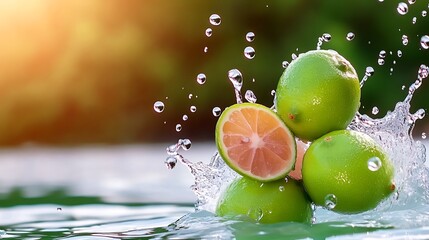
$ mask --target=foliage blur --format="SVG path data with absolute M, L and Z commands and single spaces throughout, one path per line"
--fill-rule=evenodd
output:
M 170 0 L 1 0 L 0 5 L 0 131 L 0 145 L 13 145 L 31 142 L 46 144 L 118 143 L 173 141 L 183 137 L 212 140 L 216 118 L 211 113 L 214 106 L 223 108 L 234 103 L 235 98 L 233 89 L 227 78 L 227 70 L 238 68 L 244 75 L 243 92 L 250 88 L 256 95 L 260 103 L 271 107 L 273 98 L 270 92 L 274 89 L 283 70 L 282 61 L 291 61 L 291 55 L 315 49 L 318 38 L 325 32 L 332 34 L 332 40 L 321 47 L 333 49 L 348 58 L 362 78 L 367 66 L 372 66 L 376 72 L 363 87 L 361 112 L 371 115 L 371 110 L 375 105 L 380 109 L 379 118 L 394 107 L 395 103 L 404 99 L 409 85 L 414 82 L 420 64 L 429 64 L 429 50 L 420 49 L 420 35 L 429 34 L 429 17 L 422 17 L 421 10 L 429 10 L 426 2 L 418 1 L 409 7 L 408 13 L 402 16 L 396 11 L 398 1 L 346 1 L 274 0 L 252 1 L 239 0 L 225 1 Z M 420 108 L 428 109 L 427 95 L 429 87 L 425 81 L 412 101 L 414 111 Z M 250 61 L 243 56 L 243 48 L 250 45 L 256 49 L 256 57 Z M 222 22 L 219 26 L 211 26 L 207 18 L 214 13 L 220 14 Z M 160 114 L 153 110 L 154 102 L 159 100 L 165 102 L 165 110 Z M 377 64 L 378 54 L 382 50 L 388 52 L 383 66 Z M 207 75 L 207 82 L 201 86 L 195 81 L 199 72 Z M 249 43 L 245 39 L 246 32 L 255 32 L 255 40 Z M 204 33 L 207 27 L 213 28 L 213 36 L 207 37 Z M 356 37 L 351 41 L 347 41 L 345 35 L 352 31 Z M 402 44 L 402 35 L 408 35 L 409 45 Z M 427 120 L 422 120 L 416 126 L 422 131 Z M 183 125 L 180 133 L 175 130 L 176 124 Z M 190 112 L 189 106 L 196 106 L 197 112 Z M 402 51 L 402 57 L 397 56 L 398 50 Z M 189 119 L 184 122 L 183 115 L 187 115 Z M 414 16 L 417 20 L 415 24 L 411 23 Z

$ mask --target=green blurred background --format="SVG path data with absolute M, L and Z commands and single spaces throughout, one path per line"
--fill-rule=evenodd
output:
M 258 1 L 140 0 L 1 0 L 0 5 L 0 128 L 0 145 L 7 146 L 29 143 L 70 145 L 102 143 L 136 143 L 170 141 L 185 137 L 195 140 L 213 140 L 213 130 L 217 118 L 212 115 L 212 108 L 217 106 L 223 108 L 234 103 L 235 98 L 233 89 L 227 78 L 227 71 L 237 67 L 244 75 L 243 91 L 250 89 L 257 95 L 258 102 L 268 106 L 272 105 L 271 91 L 275 88 L 282 71 L 282 60 L 291 61 L 291 54 L 315 49 L 318 37 L 326 32 L 332 34 L 332 40 L 321 47 L 336 50 L 350 61 L 362 78 L 367 66 L 372 66 L 376 72 L 363 87 L 361 112 L 373 116 L 370 111 L 375 105 L 380 109 L 379 118 L 394 107 L 395 103 L 404 99 L 409 85 L 414 81 L 420 64 L 429 64 L 429 50 L 420 49 L 419 37 L 429 33 L 429 17 L 423 17 L 421 11 L 428 10 L 428 1 L 418 1 L 409 7 L 409 12 L 402 16 L 396 10 L 399 1 L 380 2 L 376 0 L 354 1 L 264 0 Z M 427 111 L 429 84 L 424 82 L 412 101 L 412 111 L 422 108 Z M 250 45 L 256 49 L 256 57 L 250 61 L 243 56 L 243 48 Z M 429 130 L 426 117 L 415 126 L 417 135 Z M 219 13 L 223 22 L 218 26 L 209 25 L 209 15 Z M 165 102 L 165 110 L 160 114 L 153 110 L 153 103 L 159 100 Z M 380 50 L 388 51 L 383 66 L 376 64 Z M 197 84 L 196 77 L 199 73 L 206 73 L 207 81 L 204 85 Z M 256 34 L 255 40 L 249 44 L 244 37 L 250 30 Z M 356 37 L 351 41 L 346 41 L 347 32 L 353 32 Z M 210 26 L 214 35 L 207 37 L 204 30 Z M 408 45 L 401 44 L 404 33 L 409 39 Z M 183 124 L 180 133 L 175 130 L 176 124 Z M 197 112 L 191 112 L 189 106 L 196 106 Z M 403 52 L 401 58 L 396 54 L 399 49 Z M 187 115 L 189 120 L 183 121 L 182 115 Z M 415 24 L 411 23 L 414 16 L 417 20 Z

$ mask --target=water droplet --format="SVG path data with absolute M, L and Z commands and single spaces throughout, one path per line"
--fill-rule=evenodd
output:
M 402 35 L 402 43 L 403 45 L 407 45 L 409 41 L 408 38 L 408 36 L 406 35 Z
M 283 192 L 285 189 L 286 188 L 282 185 L 280 186 L 279 187 L 279 191 Z
M 175 128 L 177 132 L 180 132 L 182 129 L 182 125 L 180 124 L 176 124 Z
M 316 222 L 316 217 L 312 217 L 310 221 L 312 223 L 310 224 L 315 224 Z
M 355 35 L 353 32 L 349 32 L 348 34 L 347 32 L 346 38 L 349 42 L 350 41 L 354 39 Z
M 382 165 L 382 163 L 380 159 L 381 158 L 375 157 L 371 157 L 367 162 L 368 169 L 371 171 L 376 171 L 380 169 Z
M 406 86 L 404 84 L 401 88 L 401 90 L 405 90 Z
M 294 60 L 298 58 L 297 54 L 293 53 L 291 56 L 292 60 Z
M 412 24 L 415 24 L 417 20 L 416 16 L 415 18 L 414 16 L 412 19 Z
M 289 179 L 287 176 L 284 178 L 285 183 L 288 183 Z
M 250 138 L 248 137 L 243 137 L 245 136 L 241 137 L 241 143 L 249 143 L 250 142 Z
M 237 90 L 241 90 L 242 85 L 243 81 L 242 75 L 240 71 L 237 69 L 232 69 L 228 71 L 228 76 L 229 80 L 233 83 L 235 89 L 236 88 Z
M 193 104 L 190 108 L 190 111 L 194 113 L 194 111 L 195 113 L 197 109 L 195 105 L 194 107 Z
M 271 96 L 275 96 L 276 92 L 276 90 L 271 90 L 271 93 L 270 91 Z
M 417 1 L 415 0 L 408 0 L 409 4 L 411 4 L 411 5 L 415 3 Z
M 205 31 L 205 34 L 207 37 L 211 37 L 212 36 L 212 32 L 213 32 L 211 28 L 207 28 Z
M 188 120 L 188 116 L 186 114 L 182 116 L 182 119 L 183 121 L 187 121 Z
M 379 58 L 378 61 L 379 66 L 380 65 L 384 65 L 385 61 L 383 58 Z
M 429 36 L 427 35 L 423 35 L 420 40 L 420 44 L 422 48 L 427 49 L 429 49 Z
M 186 151 L 190 149 L 192 145 L 192 143 L 190 139 L 180 139 L 178 142 L 181 148 Z
M 221 109 L 218 107 L 214 107 L 212 110 L 212 112 L 213 116 L 217 117 L 220 116 L 221 112 Z
M 422 132 L 422 139 L 426 139 L 426 137 L 427 137 L 425 132 Z
M 286 69 L 289 65 L 289 62 L 287 61 L 283 61 L 282 63 L 282 67 Z
M 255 51 L 253 47 L 249 46 L 245 48 L 244 51 L 244 56 L 248 59 L 253 59 L 255 56 Z
M 424 79 L 428 77 L 429 75 L 429 67 L 423 64 L 419 67 L 418 73 L 418 77 L 421 79 Z
M 324 42 L 329 42 L 331 39 L 331 35 L 327 33 L 324 33 L 320 38 L 319 36 L 318 40 L 316 48 L 318 50 L 320 50 L 323 43 Z
M 421 13 L 422 17 L 426 17 L 427 15 L 427 11 L 425 10 L 424 9 Z
M 232 69 L 228 71 L 228 77 L 232 84 L 233 84 L 235 91 L 236 99 L 237 103 L 242 103 L 241 89 L 242 87 L 243 82 L 243 78 L 241 72 L 237 69 Z
M 331 35 L 329 33 L 325 33 L 322 35 L 323 41 L 328 42 L 332 39 Z
M 165 162 L 164 162 L 168 169 L 172 169 L 176 166 L 177 162 L 177 160 L 174 156 L 170 156 L 166 158 Z
M 58 206 L 57 211 L 62 211 L 62 209 L 63 208 L 59 207 Z
M 384 0 L 377 0 L 380 2 L 384 2 Z
M 316 211 L 317 207 L 317 205 L 312 202 L 310 205 L 311 209 L 313 212 Z
M 211 24 L 216 26 L 221 24 L 221 17 L 217 14 L 213 14 L 209 17 L 209 21 Z
M 329 194 L 325 196 L 325 200 L 324 205 L 326 208 L 330 210 L 335 208 L 335 207 L 337 203 L 337 199 L 335 195 L 333 194 Z
M 203 73 L 201 73 L 197 75 L 197 82 L 202 85 L 203 84 L 206 82 L 206 75 Z
M 192 99 L 193 95 L 194 94 L 189 94 L 188 97 L 188 99 Z
M 247 90 L 245 94 L 245 98 L 248 102 L 253 103 L 255 103 L 257 101 L 257 97 L 256 96 L 253 92 L 254 91 L 248 90 Z
M 377 113 L 378 115 L 379 111 L 378 107 L 374 106 L 372 110 L 372 114 L 376 115 Z
M 204 50 L 203 50 L 206 54 L 208 51 L 208 47 L 204 47 Z
M 400 57 L 402 57 L 402 51 L 400 50 L 397 51 L 397 56 Z
M 406 3 L 402 2 L 400 2 L 397 7 L 397 10 L 400 15 L 405 15 L 408 11 L 408 5 Z
M 254 221 L 258 222 L 262 219 L 264 215 L 262 210 L 259 208 L 253 208 L 249 209 L 249 210 L 247 214 L 250 218 L 256 220 Z
M 252 32 L 248 32 L 246 35 L 246 39 L 248 42 L 252 42 L 255 38 L 255 34 Z
M 156 101 L 154 104 L 153 109 L 154 107 L 155 112 L 159 113 L 163 112 L 164 108 L 165 108 L 164 103 L 160 101 Z
M 366 69 L 365 74 L 367 76 L 372 76 L 374 73 L 374 69 L 370 66 L 369 65 Z
M 385 50 L 381 50 L 379 53 L 379 58 L 385 58 L 386 56 L 386 51 Z

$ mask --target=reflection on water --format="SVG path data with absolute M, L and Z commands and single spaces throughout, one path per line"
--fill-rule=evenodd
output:
M 186 168 L 177 168 L 170 171 L 164 166 L 166 144 L 154 145 L 101 146 L 77 148 L 56 148 L 30 147 L 0 150 L 0 157 L 1 170 L 0 179 L 0 194 L 5 194 L 16 188 L 20 188 L 22 197 L 38 197 L 57 189 L 62 189 L 72 196 L 98 196 L 105 202 L 159 202 L 189 203 L 195 201 L 195 197 L 188 187 L 192 184 L 193 178 Z M 188 157 L 196 161 L 208 161 L 215 150 L 214 144 L 202 143 L 193 145 Z

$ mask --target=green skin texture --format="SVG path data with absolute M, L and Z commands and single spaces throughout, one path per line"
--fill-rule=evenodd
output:
M 348 126 L 355 115 L 360 105 L 360 85 L 358 77 L 354 68 L 348 61 L 333 50 L 313 50 L 300 55 L 297 59 L 293 60 L 283 73 L 280 79 L 277 87 L 275 104 L 277 112 L 294 134 L 303 140 L 311 141 L 318 138 L 323 135 L 334 130 L 344 129 Z
M 246 177 L 242 177 L 233 181 L 227 188 L 221 196 L 216 209 L 217 216 L 233 216 L 246 215 L 251 219 L 260 223 L 295 222 L 301 222 L 310 223 L 312 215 L 311 203 L 303 188 L 300 183 L 290 178 L 287 182 L 283 179 L 272 182 L 263 183 Z
M 222 136 L 222 130 L 221 128 L 222 124 L 226 119 L 230 112 L 237 108 L 247 107 L 258 108 L 265 111 L 273 114 L 273 116 L 279 118 L 280 123 L 284 124 L 278 116 L 270 109 L 263 105 L 258 104 L 254 103 L 242 103 L 238 104 L 234 104 L 223 111 L 217 122 L 216 126 L 215 135 L 215 140 L 217 147 L 218 151 L 222 158 L 228 166 L 242 176 L 250 178 L 263 182 L 267 182 L 276 180 L 284 178 L 288 173 L 294 169 L 296 158 L 297 148 L 293 133 L 289 129 L 285 124 L 284 126 L 286 130 L 289 134 L 291 138 L 291 153 L 292 155 L 290 159 L 291 163 L 288 168 L 283 169 L 283 171 L 276 176 L 273 176 L 269 178 L 261 178 L 252 174 L 249 172 L 245 171 L 238 166 L 231 160 L 229 159 L 226 148 L 223 143 Z
M 311 144 L 304 156 L 302 171 L 304 185 L 307 192 L 316 205 L 324 206 L 326 195 L 333 194 L 336 198 L 336 204 L 332 211 L 343 213 L 358 213 L 373 209 L 384 199 L 394 192 L 395 186 L 393 182 L 394 170 L 393 165 L 388 157 L 377 144 L 374 140 L 364 133 L 353 131 L 343 130 L 339 130 L 327 134 L 318 139 Z M 368 167 L 368 160 L 373 157 L 378 157 L 381 161 L 381 167 L 376 171 L 371 171 Z

